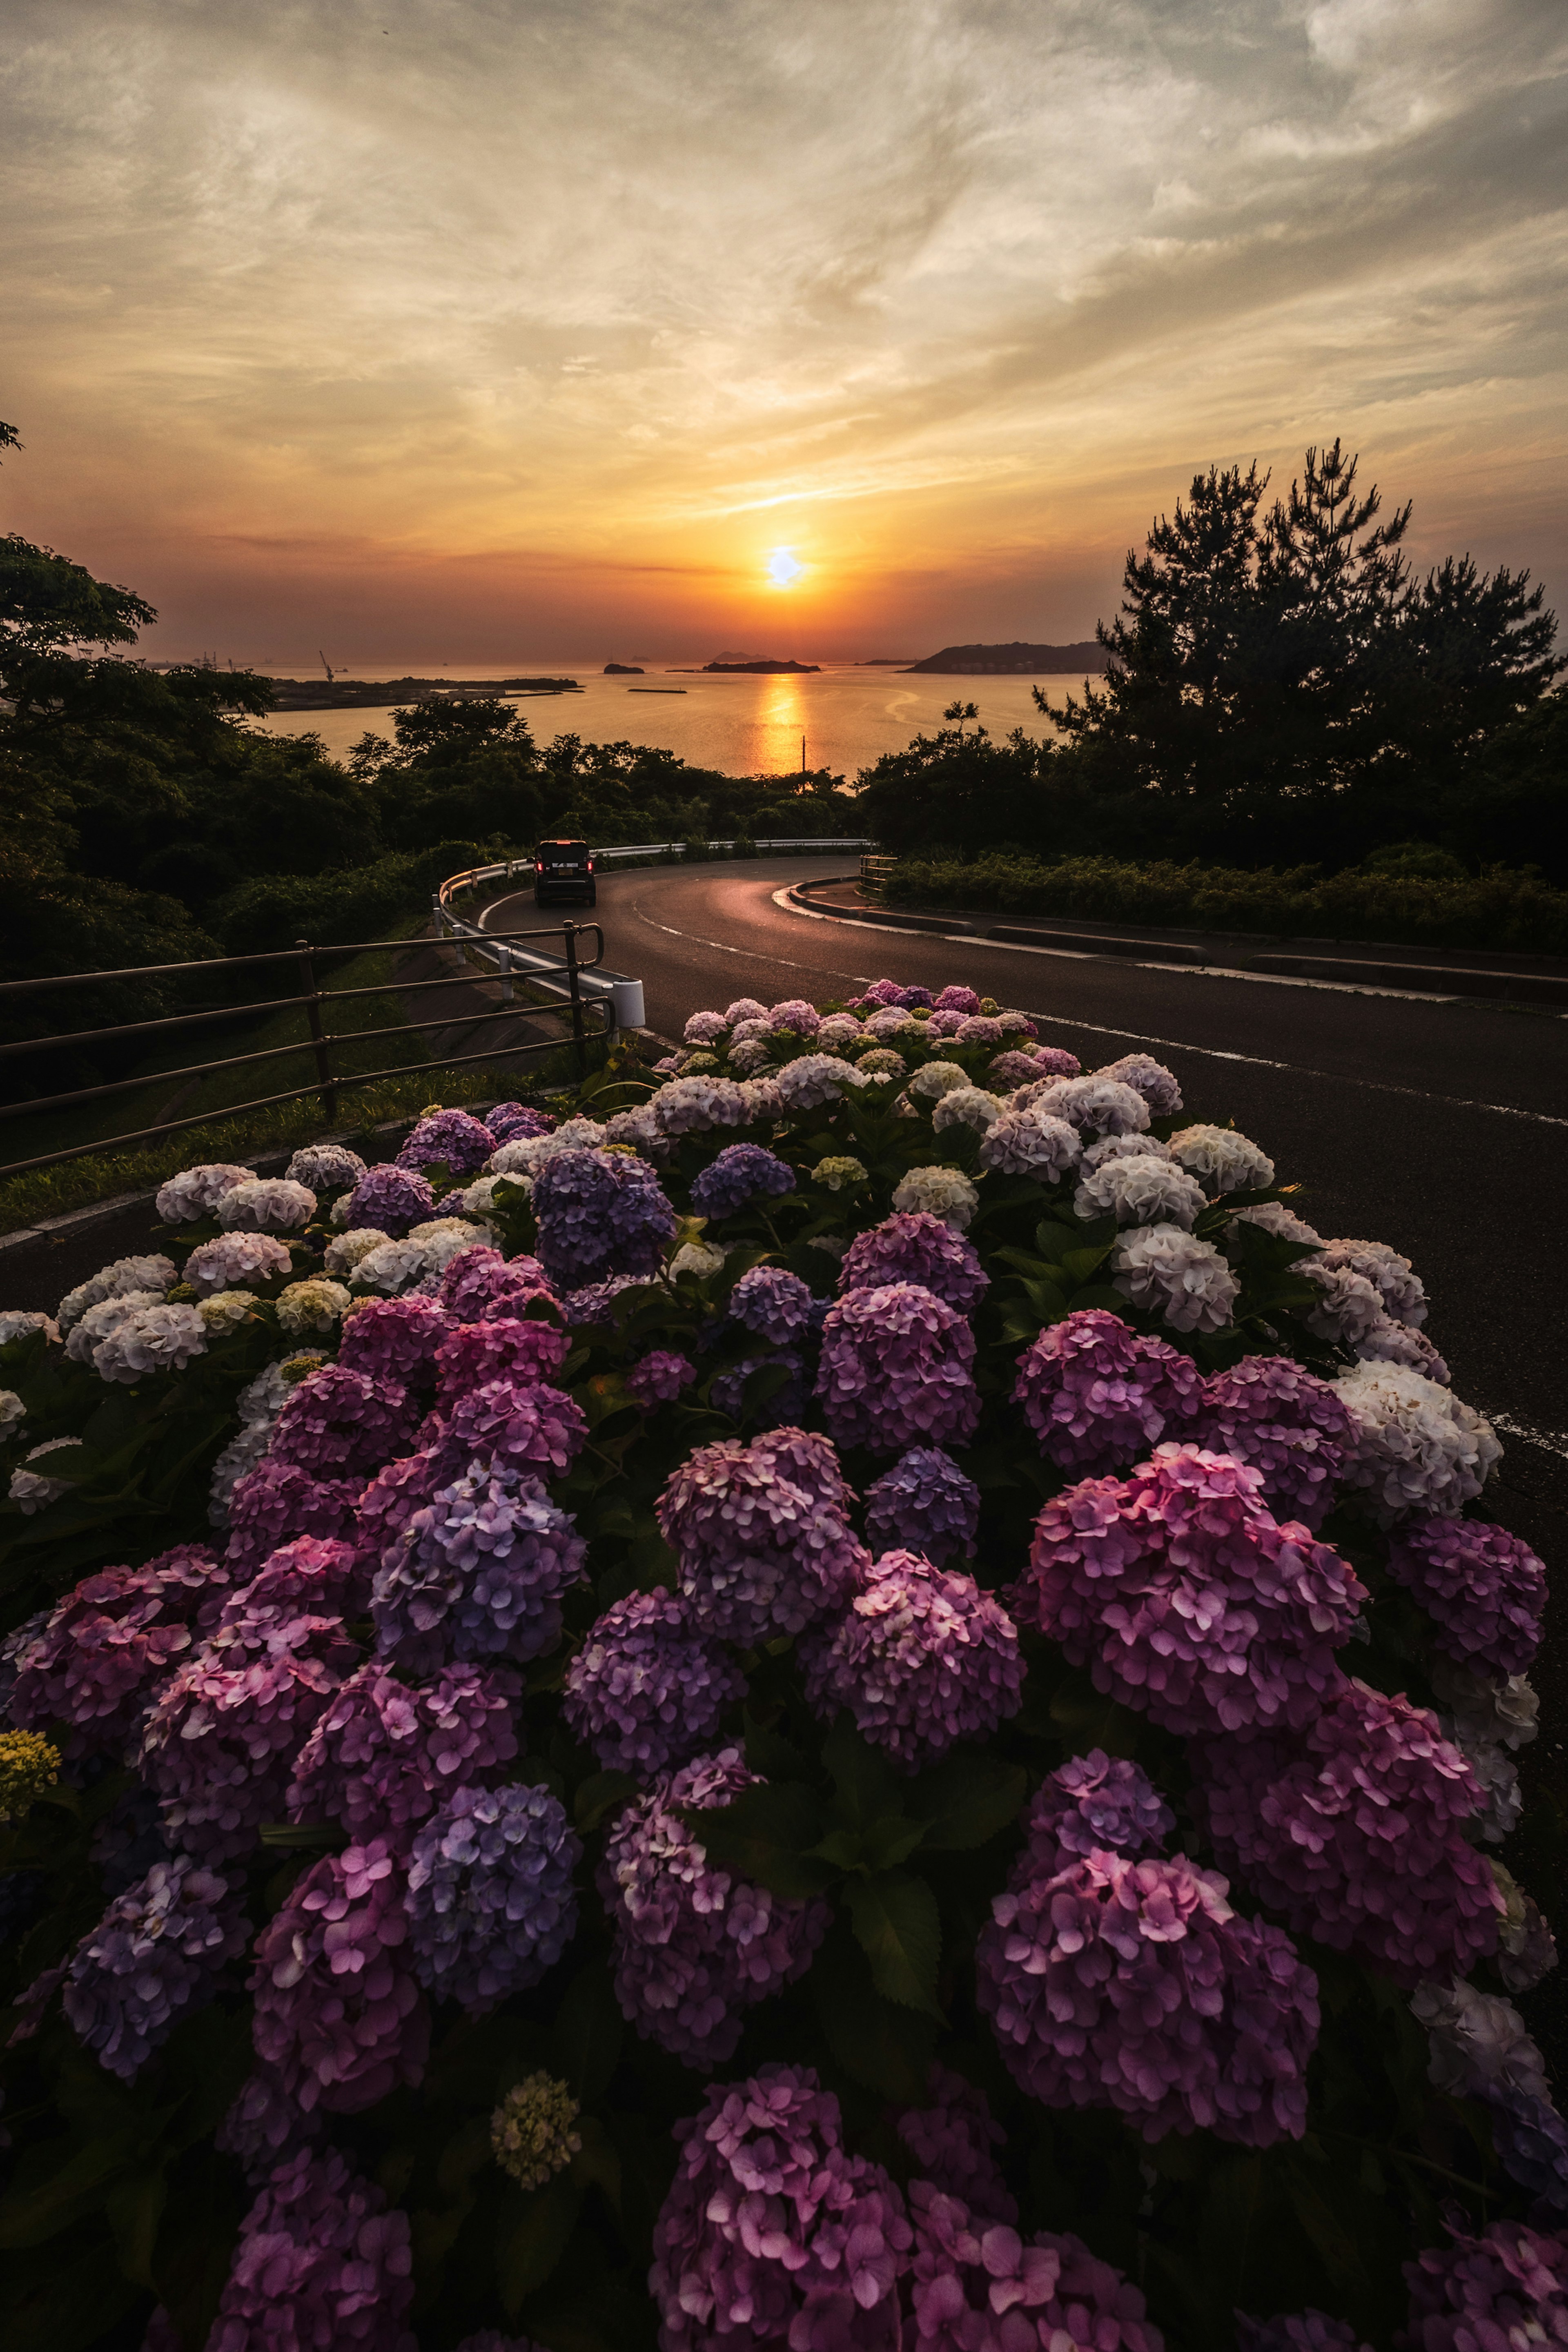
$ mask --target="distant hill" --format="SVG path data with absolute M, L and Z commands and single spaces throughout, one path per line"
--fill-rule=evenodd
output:
M 955 675 L 1016 675 L 1099 672 L 1106 667 L 1106 654 L 1097 642 L 1088 641 L 1066 645 L 1047 645 L 1016 642 L 996 645 L 978 644 L 951 646 L 909 666 L 910 674 Z
M 279 710 L 323 710 L 361 708 L 380 709 L 438 699 L 468 700 L 502 695 L 556 694 L 581 691 L 576 680 L 563 677 L 514 677 L 458 681 L 405 677 L 398 679 L 370 682 L 342 677 L 331 680 L 270 678 Z
M 610 661 L 605 665 L 603 674 L 608 676 L 643 676 L 645 672 L 642 667 Z
M 793 659 L 764 659 L 714 660 L 702 667 L 706 672 L 756 674 L 814 673 L 820 670 L 820 665 L 800 663 Z

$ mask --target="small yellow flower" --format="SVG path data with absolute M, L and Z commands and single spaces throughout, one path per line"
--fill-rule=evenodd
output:
M 0 1734 L 0 1824 L 21 1821 L 39 1796 L 57 1784 L 61 1759 L 58 1751 L 40 1735 L 26 1729 Z

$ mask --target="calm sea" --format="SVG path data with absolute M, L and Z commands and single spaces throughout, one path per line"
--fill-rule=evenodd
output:
M 508 675 L 572 676 L 580 682 L 580 694 L 516 698 L 537 740 L 543 744 L 568 730 L 592 741 L 621 740 L 668 748 L 691 763 L 738 776 L 798 770 L 804 735 L 805 763 L 850 779 L 886 751 L 903 749 L 917 733 L 936 729 L 944 706 L 956 698 L 978 704 L 981 720 L 998 740 L 1017 726 L 1034 737 L 1052 730 L 1032 705 L 1029 678 L 913 676 L 858 667 L 825 668 L 818 674 L 769 677 L 680 675 L 650 667 L 644 678 L 605 677 L 601 662 L 581 665 L 519 660 L 506 665 L 357 667 L 352 675 L 368 680 L 411 675 L 458 681 Z M 390 736 L 391 719 L 384 709 L 360 709 L 277 714 L 259 723 L 280 733 L 318 733 L 331 753 L 342 755 L 367 730 Z M 1076 675 L 1041 679 L 1054 701 L 1083 684 Z M 681 688 L 680 694 L 632 691 L 637 688 Z

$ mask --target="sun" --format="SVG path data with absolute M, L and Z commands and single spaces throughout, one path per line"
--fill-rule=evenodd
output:
M 773 551 L 767 562 L 768 573 L 773 584 L 780 588 L 789 588 L 803 573 L 805 567 L 798 562 L 788 548 L 781 548 Z

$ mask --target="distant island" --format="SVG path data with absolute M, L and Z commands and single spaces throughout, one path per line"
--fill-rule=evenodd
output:
M 610 661 L 605 665 L 603 674 L 606 676 L 643 676 L 645 672 L 642 667 Z
M 821 665 L 801 663 L 793 659 L 753 659 L 731 661 L 723 660 L 711 661 L 702 667 L 705 672 L 760 674 L 818 673 Z
M 583 691 L 576 679 L 565 677 L 517 677 L 463 681 L 407 677 L 389 681 L 364 681 L 346 678 L 321 679 L 270 678 L 277 709 L 283 710 L 321 710 L 361 708 L 385 708 L 444 698 L 471 699 L 502 695 L 558 694 Z
M 885 667 L 898 668 L 909 668 L 914 666 L 909 656 L 879 656 L 856 661 L 852 666 L 858 667 Z
M 1095 641 L 1064 645 L 1047 645 L 1016 642 L 996 645 L 976 644 L 946 647 L 937 654 L 909 665 L 909 674 L 957 675 L 1024 675 L 1046 673 L 1103 671 L 1107 663 L 1103 648 Z

